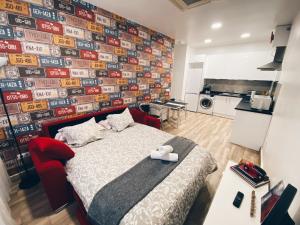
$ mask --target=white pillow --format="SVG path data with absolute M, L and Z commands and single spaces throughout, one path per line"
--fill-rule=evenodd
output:
M 55 136 L 54 140 L 55 139 L 59 141 L 65 142 L 66 140 L 66 139 L 62 132 L 58 132 Z
M 58 130 L 63 136 L 66 140 L 68 144 L 74 146 L 74 147 L 78 147 L 86 145 L 86 144 L 100 139 L 103 138 L 103 134 L 102 134 L 101 130 L 105 129 L 104 128 L 97 124 L 94 117 L 92 118 L 86 122 L 77 125 L 65 127 L 59 130 Z
M 123 130 L 130 125 L 131 125 L 135 122 L 134 121 L 127 107 L 124 112 L 120 114 L 112 114 L 107 116 L 107 120 L 114 130 L 119 131 L 119 132 Z
M 108 130 L 112 129 L 112 128 L 108 120 L 106 119 L 107 120 L 102 120 L 98 122 L 99 125 L 103 127 L 103 128 Z

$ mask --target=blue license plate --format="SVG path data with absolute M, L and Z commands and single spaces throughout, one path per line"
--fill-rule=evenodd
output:
M 65 63 L 64 58 L 60 57 L 41 56 L 40 57 L 40 63 L 42 67 L 65 67 Z
M 0 82 L 0 87 L 3 91 L 14 90 L 23 90 L 25 87 L 24 81 L 20 79 L 1 79 Z
M 32 16 L 36 18 L 40 18 L 48 20 L 56 21 L 58 20 L 58 16 L 56 11 L 52 10 L 46 8 L 31 4 L 31 8 Z
M 76 44 L 77 44 L 77 48 L 87 50 L 95 50 L 95 44 L 93 42 L 89 41 L 81 40 L 77 39 Z
M 70 99 L 66 98 L 60 98 L 58 99 L 49 99 L 49 106 L 51 109 L 59 107 L 65 107 L 71 105 L 71 103 L 72 103 Z
M 13 39 L 14 37 L 14 33 L 12 27 L 6 26 L 0 26 L 0 39 Z
M 82 86 L 86 87 L 84 86 L 97 86 L 98 84 L 98 79 L 88 78 L 83 78 L 82 80 L 81 78 Z

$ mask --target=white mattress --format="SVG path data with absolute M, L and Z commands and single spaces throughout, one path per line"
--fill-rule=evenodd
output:
M 67 177 L 82 201 L 87 212 L 95 194 L 105 185 L 135 165 L 149 155 L 151 151 L 175 136 L 159 130 L 139 123 L 120 132 L 108 131 L 103 139 L 79 148 L 73 148 L 76 154 L 66 165 Z M 146 224 L 164 225 L 171 224 L 182 224 L 200 189 L 204 183 L 206 176 L 214 170 L 216 166 L 215 161 L 209 153 L 201 150 L 199 146 L 196 146 L 180 165 L 175 168 L 173 172 L 141 201 L 127 213 L 120 223 L 121 225 Z

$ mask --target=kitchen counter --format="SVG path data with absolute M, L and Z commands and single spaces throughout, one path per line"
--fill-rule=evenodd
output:
M 243 98 L 247 95 L 245 94 L 236 93 L 226 92 L 219 92 L 211 91 L 210 94 L 205 94 L 207 93 L 202 92 L 199 94 L 204 94 L 212 96 L 212 97 L 217 95 L 218 96 L 223 96 L 232 97 Z
M 251 107 L 249 100 L 250 99 L 243 98 L 240 102 L 235 109 L 238 110 L 246 111 L 250 112 L 259 113 L 263 114 L 272 115 L 273 109 L 272 105 L 269 110 L 260 110 L 252 108 Z

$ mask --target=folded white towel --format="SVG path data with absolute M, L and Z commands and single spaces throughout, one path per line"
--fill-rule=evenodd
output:
M 173 147 L 170 145 L 162 145 L 164 146 L 159 146 L 158 149 L 158 151 L 162 153 L 163 154 L 165 154 L 173 152 Z
M 173 162 L 177 162 L 178 160 L 178 154 L 176 153 L 166 153 L 166 154 L 159 151 L 152 151 L 150 157 L 151 155 L 151 159 L 155 159 L 167 161 Z

